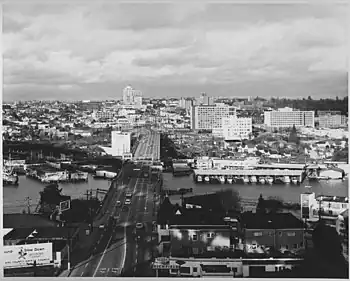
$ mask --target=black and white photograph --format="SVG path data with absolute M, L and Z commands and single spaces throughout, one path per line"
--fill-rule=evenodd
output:
M 171 278 L 327 278 L 348 279 L 349 191 L 348 102 L 349 6 L 348 1 L 202 1 L 52 1 L 7 1 L 1 5 L 2 95 L 2 171 L 3 249 L 1 255 L 4 277 L 62 277 Z

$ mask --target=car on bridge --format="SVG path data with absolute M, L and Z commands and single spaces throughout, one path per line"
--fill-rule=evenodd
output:
M 116 206 L 119 207 L 121 206 L 121 201 L 119 200 L 116 202 Z
M 136 225 L 136 229 L 140 229 L 144 228 L 144 224 L 140 222 L 138 223 L 136 223 L 135 227 Z
M 130 205 L 131 204 L 131 200 L 128 198 L 126 198 L 124 204 L 126 205 Z

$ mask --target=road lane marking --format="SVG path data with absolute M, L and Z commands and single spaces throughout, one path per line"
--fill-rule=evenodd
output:
M 85 268 L 90 264 L 88 263 L 86 263 Z
M 106 246 L 97 266 L 93 275 L 94 278 L 100 266 L 105 255 L 110 243 L 112 239 L 113 235 L 112 234 Z
M 83 271 L 80 276 L 83 277 L 84 273 Z

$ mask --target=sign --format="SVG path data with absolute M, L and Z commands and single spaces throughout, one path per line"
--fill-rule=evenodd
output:
M 3 248 L 3 253 L 2 260 L 4 260 L 4 268 L 15 268 L 28 267 L 33 266 L 35 260 L 37 266 L 48 265 L 52 263 L 53 257 L 53 250 L 52 243 L 40 243 L 38 244 L 17 245 L 5 246 Z
M 169 263 L 170 259 L 166 257 L 159 257 L 155 259 L 155 263 L 164 264 L 165 264 Z
M 152 268 L 155 269 L 179 269 L 179 266 L 175 264 L 165 264 L 153 263 Z
M 70 200 L 68 200 L 60 202 L 60 207 L 59 205 L 60 212 L 62 212 L 66 210 L 70 209 Z

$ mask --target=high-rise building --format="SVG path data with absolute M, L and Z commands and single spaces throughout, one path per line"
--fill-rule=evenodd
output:
M 123 104 L 131 104 L 133 101 L 133 90 L 131 86 L 128 86 L 124 88 L 123 93 Z
M 194 101 L 191 99 L 186 99 L 185 102 L 185 110 L 186 108 L 187 112 L 190 112 L 191 109 L 194 104 Z
M 128 86 L 124 88 L 123 93 L 123 104 L 126 105 L 142 105 L 142 92 L 138 90 L 134 90 L 131 86 Z
M 297 127 L 314 127 L 314 111 L 297 111 L 290 108 L 283 108 L 276 111 L 264 111 L 264 123 L 267 127 L 274 128 L 284 128 L 296 126 Z
M 112 156 L 122 156 L 127 153 L 130 153 L 131 139 L 131 134 L 127 132 L 116 131 L 112 131 Z
M 192 130 L 211 130 L 214 128 L 222 128 L 222 119 L 231 115 L 236 116 L 236 108 L 231 106 L 220 104 L 210 105 L 193 106 L 191 110 L 191 126 Z
M 200 97 L 197 101 L 198 101 L 197 105 L 214 105 L 214 98 L 209 96 L 205 93 L 202 93 Z

